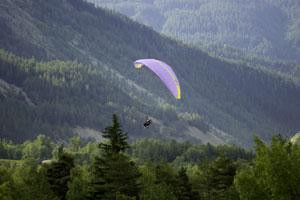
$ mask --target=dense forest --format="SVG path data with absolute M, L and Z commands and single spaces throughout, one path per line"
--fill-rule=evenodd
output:
M 80 0 L 27 1 L 5 0 L 0 8 L 1 26 L 0 32 L 1 60 L 1 117 L 5 122 L 1 124 L 1 136 L 20 142 L 28 138 L 32 138 L 41 133 L 51 136 L 58 140 L 75 133 L 77 127 L 99 132 L 107 122 L 108 116 L 111 112 L 120 113 L 120 119 L 126 128 L 130 127 L 133 139 L 145 136 L 183 140 L 187 139 L 211 143 L 213 137 L 216 142 L 234 143 L 245 146 L 251 146 L 253 133 L 257 133 L 264 141 L 270 139 L 275 132 L 290 136 L 299 130 L 300 89 L 298 79 L 275 74 L 267 70 L 238 62 L 230 62 L 215 58 L 200 50 L 173 40 L 159 34 L 143 25 L 137 23 L 124 16 L 108 10 L 97 8 L 92 5 Z M 178 101 L 174 100 L 157 78 L 145 70 L 136 71 L 131 63 L 138 58 L 155 58 L 160 59 L 171 65 L 178 77 L 182 90 L 182 100 Z M 140 125 L 147 114 L 155 119 L 155 126 L 141 134 Z M 18 75 L 18 79 L 13 76 Z
M 266 57 L 277 60 L 295 61 L 299 63 L 300 43 L 300 3 L 296 0 L 272 0 L 250 1 L 226 0 L 227 1 L 211 0 L 151 0 L 131 1 L 109 0 L 86 0 L 102 7 L 110 8 L 117 11 L 139 22 L 151 27 L 157 31 L 190 44 L 206 49 L 219 55 L 225 55 L 230 57 L 238 54 L 240 59 L 246 55 L 253 55 L 261 57 Z M 237 49 L 237 51 L 231 52 L 227 52 L 229 48 Z
M 298 200 L 300 195 L 300 113 L 299 16 L 300 4 L 292 0 L 228 1 L 206 0 L 145 0 L 135 1 L 113 0 L 25 0 L 1 0 L 0 7 L 0 200 Z M 176 83 L 176 87 L 182 98 L 178 101 L 146 66 L 136 70 L 133 64 L 136 59 L 153 58 L 166 62 L 173 69 L 168 72 Z M 146 119 L 152 121 L 149 126 L 143 126 Z
M 106 127 L 103 132 L 103 139 L 100 143 L 93 141 L 82 141 L 78 136 L 70 138 L 67 145 L 62 143 L 55 143 L 48 137 L 40 134 L 35 140 L 29 140 L 21 144 L 14 144 L 1 139 L 0 144 L 0 198 L 9 200 L 22 199 L 57 200 L 61 199 L 76 200 L 92 199 L 121 200 L 169 200 L 212 200 L 251 200 L 286 199 L 297 200 L 300 194 L 300 179 L 299 175 L 300 163 L 300 146 L 290 142 L 279 135 L 273 137 L 271 144 L 265 144 L 259 138 L 255 137 L 255 153 L 248 151 L 236 146 L 213 146 L 209 144 L 204 145 L 185 142 L 181 143 L 174 140 L 165 140 L 143 139 L 134 143 L 128 143 L 128 135 L 123 130 L 115 113 L 112 124 Z
M 43 133 L 56 139 L 65 139 L 75 133 L 79 134 L 78 127 L 99 130 L 103 129 L 112 112 L 123 112 L 121 120 L 132 133 L 131 137 L 136 139 L 141 137 L 156 138 L 169 138 L 185 140 L 198 140 L 195 138 L 180 132 L 185 126 L 192 126 L 196 127 L 206 134 L 211 128 L 204 122 L 200 116 L 194 113 L 182 112 L 177 113 L 164 102 L 154 102 L 148 106 L 153 108 L 151 111 L 152 116 L 159 116 L 162 132 L 155 125 L 150 132 L 148 129 L 140 130 L 146 116 L 135 107 L 143 106 L 142 102 L 136 100 L 137 96 L 132 95 L 133 92 L 138 93 L 137 88 L 132 86 L 123 90 L 119 86 L 123 80 L 117 77 L 114 77 L 112 73 L 103 69 L 94 67 L 90 65 L 85 65 L 75 62 L 63 61 L 39 62 L 34 59 L 23 59 L 0 49 L 0 71 L 1 75 L 0 90 L 0 103 L 1 137 L 17 142 L 21 142 L 27 139 L 36 137 L 38 134 Z M 173 117 L 174 124 L 172 128 L 167 122 L 170 117 Z M 82 131 L 81 137 L 87 137 L 89 131 Z M 142 93 L 141 96 L 147 97 L 147 94 Z M 89 137 L 95 138 L 95 133 Z M 172 129 L 172 135 L 168 134 Z M 132 93 L 127 94 L 129 89 Z M 198 142 L 202 142 L 199 137 Z

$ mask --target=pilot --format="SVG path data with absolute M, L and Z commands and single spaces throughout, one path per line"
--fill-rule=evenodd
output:
M 146 128 L 150 126 L 152 122 L 152 120 L 151 119 L 147 117 L 147 118 L 143 125 L 145 126 L 143 127 L 147 127 Z

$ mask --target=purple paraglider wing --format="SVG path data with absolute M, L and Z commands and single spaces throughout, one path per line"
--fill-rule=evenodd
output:
M 144 66 L 145 66 L 155 73 L 162 81 L 176 99 L 180 99 L 181 97 L 181 92 L 179 83 L 177 78 L 174 72 L 170 66 L 163 62 L 159 60 L 155 59 L 139 59 L 141 60 L 137 60 L 134 62 L 134 66 L 139 69 L 140 68 Z

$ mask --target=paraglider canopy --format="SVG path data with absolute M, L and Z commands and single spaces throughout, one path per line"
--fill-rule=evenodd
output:
M 181 97 L 181 91 L 179 83 L 177 78 L 174 72 L 170 66 L 163 62 L 159 60 L 155 59 L 139 59 L 141 60 L 136 60 L 134 63 L 135 68 L 139 69 L 143 67 L 144 66 L 151 70 L 153 72 L 161 79 L 164 84 L 169 90 L 176 99 L 180 99 Z
M 296 133 L 292 138 L 291 136 L 290 141 L 293 145 L 294 144 L 300 145 L 300 132 Z

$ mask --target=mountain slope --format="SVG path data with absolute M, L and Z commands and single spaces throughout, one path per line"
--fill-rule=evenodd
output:
M 299 62 L 300 44 L 300 5 L 299 1 L 291 0 L 284 1 L 278 0 L 245 1 L 231 0 L 226 1 L 212 0 L 188 0 L 184 1 L 178 0 L 168 0 L 164 1 L 156 0 L 150 1 L 146 0 L 138 1 L 123 1 L 115 0 L 111 1 L 101 0 L 87 0 L 99 6 L 105 7 L 116 10 L 128 16 L 137 21 L 152 27 L 156 30 L 169 36 L 176 38 L 193 45 L 205 46 L 209 46 L 213 45 L 218 48 L 227 46 L 237 48 L 243 52 L 276 59 L 291 60 Z
M 150 94 L 132 82 L 120 79 L 125 79 L 121 75 L 115 76 L 116 72 L 109 70 L 103 65 L 101 68 L 88 65 L 84 65 L 74 62 L 54 61 L 41 63 L 33 59 L 23 59 L 0 49 L 0 68 L 1 76 L 0 83 L 1 137 L 14 140 L 19 142 L 34 137 L 38 134 L 43 133 L 53 137 L 59 140 L 63 139 L 75 133 L 86 138 L 90 137 L 99 138 L 100 132 L 110 121 L 112 113 L 122 113 L 121 117 L 121 121 L 125 124 L 125 128 L 130 130 L 130 137 L 135 138 L 148 137 L 182 139 L 215 143 L 220 139 L 215 135 L 215 139 L 205 137 L 188 135 L 188 131 L 184 134 L 173 129 L 168 125 L 164 123 L 164 116 L 159 120 L 153 119 L 154 128 L 141 130 L 142 124 L 145 117 L 136 107 L 141 107 L 136 95 L 139 93 L 150 98 L 154 94 Z M 186 119 L 191 115 L 188 113 L 178 113 L 181 125 L 181 130 L 188 129 L 192 127 L 196 128 L 201 134 L 208 133 L 209 129 L 198 118 L 190 119 Z M 165 112 L 157 108 L 152 110 L 151 114 L 156 115 L 171 115 L 175 113 L 166 110 Z M 167 135 L 159 129 L 173 130 L 172 135 Z M 148 102 L 151 106 L 157 105 L 156 99 Z M 120 81 L 124 83 L 122 87 L 118 85 Z M 214 135 L 213 130 L 208 135 Z M 131 93 L 126 93 L 129 89 Z M 197 125 L 190 124 L 195 122 Z M 176 119 L 172 121 L 176 123 Z
M 214 131 L 221 137 L 225 132 L 231 135 L 230 140 L 234 138 L 233 142 L 248 146 L 252 140 L 252 134 L 257 133 L 267 140 L 274 133 L 291 134 L 300 128 L 298 121 L 300 114 L 300 86 L 294 82 L 270 73 L 239 64 L 234 64 L 213 58 L 201 51 L 187 46 L 160 35 L 147 27 L 133 22 L 128 18 L 106 10 L 95 8 L 91 5 L 79 0 L 28 1 L 6 0 L 2 3 L 6 5 L 5 9 L 1 7 L 0 17 L 2 22 L 0 32 L 1 37 L 0 46 L 4 49 L 29 58 L 34 57 L 40 61 L 50 61 L 54 59 L 69 60 L 76 60 L 85 66 L 90 65 L 94 68 L 109 73 L 104 82 L 107 81 L 106 88 L 112 84 L 112 89 L 102 93 L 104 100 L 99 102 L 95 101 L 87 103 L 91 107 L 104 104 L 109 104 L 110 100 L 104 97 L 111 95 L 112 102 L 118 102 L 120 115 L 125 116 L 133 109 L 138 110 L 132 113 L 147 113 L 162 122 L 164 126 L 155 126 L 149 131 L 153 134 L 158 132 L 162 135 L 180 139 L 193 135 L 193 127 L 189 127 L 188 124 L 202 127 L 200 121 L 188 122 L 181 119 L 189 119 L 181 113 L 195 113 L 203 117 L 204 121 L 223 131 Z M 136 59 L 150 57 L 163 60 L 173 67 L 180 81 L 183 97 L 181 101 L 176 101 L 163 86 L 159 80 L 146 70 L 136 71 L 131 63 Z M 125 125 L 138 136 L 140 128 L 126 120 Z M 101 116 L 103 120 L 107 115 L 99 111 L 85 120 L 93 120 Z M 70 93 L 69 102 L 76 102 L 76 96 Z M 35 94 L 29 94 L 30 88 L 27 92 L 30 99 Z M 136 120 L 142 117 L 129 117 Z M 8 77 L 6 81 L 10 83 Z M 119 99 L 119 95 L 124 97 Z

